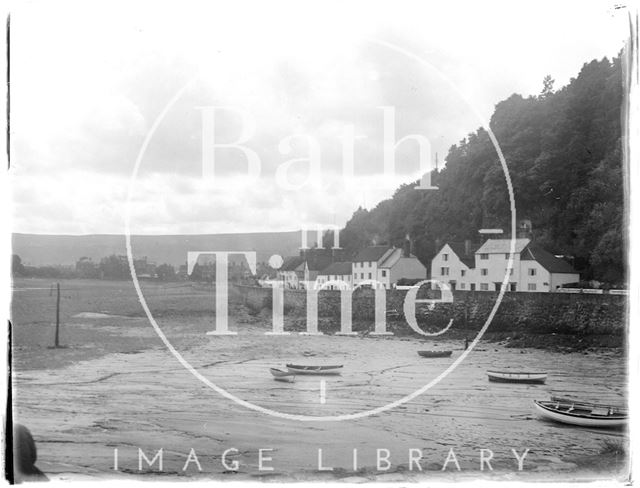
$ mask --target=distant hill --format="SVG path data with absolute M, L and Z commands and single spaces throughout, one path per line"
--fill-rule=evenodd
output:
M 230 234 L 191 235 L 132 236 L 132 249 L 135 257 L 140 258 L 145 256 L 158 264 L 166 263 L 176 266 L 186 263 L 187 251 L 256 251 L 258 262 L 267 260 L 272 254 L 279 254 L 283 256 L 297 255 L 300 244 L 300 231 L 287 232 Z M 34 266 L 75 264 L 79 258 L 85 256 L 99 262 L 100 258 L 113 254 L 122 255 L 126 254 L 124 235 L 85 235 L 79 236 L 65 235 L 12 234 L 13 253 L 19 255 L 24 264 Z

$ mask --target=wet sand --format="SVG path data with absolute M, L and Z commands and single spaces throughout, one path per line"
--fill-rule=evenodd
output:
M 30 427 L 38 444 L 38 465 L 53 478 L 69 479 L 138 476 L 138 447 L 150 458 L 163 447 L 163 474 L 157 473 L 157 464 L 143 477 L 205 477 L 209 478 L 301 480 L 331 477 L 353 481 L 372 479 L 384 481 L 484 476 L 550 478 L 610 477 L 617 474 L 616 467 L 596 475 L 574 460 L 599 454 L 605 441 L 626 442 L 625 432 L 570 427 L 538 420 L 532 402 L 556 394 L 622 404 L 626 395 L 625 361 L 619 350 L 595 353 L 560 353 L 534 349 L 520 350 L 482 342 L 457 369 L 424 394 L 389 411 L 356 420 L 337 422 L 301 422 L 274 417 L 242 407 L 204 385 L 183 367 L 159 341 L 144 319 L 109 319 L 78 317 L 71 328 L 104 327 L 142 347 L 123 353 L 111 353 L 55 369 L 14 371 L 14 419 Z M 211 327 L 211 316 L 182 321 L 160 318 L 160 324 L 185 358 L 206 378 L 246 401 L 281 412 L 304 415 L 341 415 L 375 408 L 394 401 L 432 380 L 462 353 L 461 342 L 425 342 L 420 339 L 291 335 L 280 337 L 262 335 L 271 324 L 238 324 L 231 318 L 231 328 L 242 331 L 238 336 L 206 337 Z M 283 367 L 286 362 L 309 364 L 345 364 L 341 376 L 326 378 L 326 400 L 321 404 L 319 377 L 298 377 L 294 384 L 274 382 L 267 367 Z M 512 367 L 548 370 L 549 378 L 546 385 L 520 385 L 488 383 L 486 369 Z M 237 448 L 238 471 L 232 474 L 220 463 L 223 451 Z M 417 356 L 418 349 L 453 349 L 452 358 L 426 359 Z M 376 449 L 388 449 L 391 466 L 385 471 L 376 469 Z M 494 472 L 480 471 L 480 449 L 491 449 Z M 259 471 L 257 449 L 274 449 L 265 453 L 274 471 Z M 420 468 L 409 471 L 409 450 L 421 449 Z M 192 447 L 197 455 L 203 472 L 192 462 L 186 471 L 181 471 Z M 451 462 L 444 474 L 441 468 L 452 448 L 462 471 Z M 520 454 L 529 449 L 520 474 L 511 448 Z M 318 449 L 323 449 L 323 465 L 334 471 L 318 471 Z M 358 470 L 353 469 L 353 449 L 358 449 Z M 114 448 L 118 448 L 118 471 L 114 470 Z

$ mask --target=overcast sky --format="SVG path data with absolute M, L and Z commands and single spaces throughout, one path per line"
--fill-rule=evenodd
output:
M 343 225 L 358 206 L 372 207 L 401 184 L 419 176 L 417 142 L 400 143 L 396 152 L 397 168 L 393 177 L 383 175 L 384 106 L 394 108 L 396 139 L 415 133 L 431 142 L 430 162 L 444 159 L 448 148 L 488 120 L 496 103 L 517 92 L 525 96 L 539 93 L 544 75 L 551 74 L 558 87 L 569 82 L 589 59 L 616 56 L 626 39 L 627 11 L 607 1 L 464 2 L 268 1 L 151 2 L 22 2 L 11 16 L 11 180 L 13 191 L 15 232 L 71 234 L 123 233 L 127 191 L 136 159 L 148 132 L 155 127 L 134 183 L 131 207 L 133 232 L 151 234 L 204 233 L 291 230 L 314 224 Z M 246 157 L 239 149 L 217 149 L 215 173 L 203 174 L 203 119 L 211 106 L 241 110 L 244 114 L 217 110 L 212 142 L 232 142 L 255 125 L 244 145 L 260 162 L 259 178 L 248 178 Z M 301 161 L 288 166 L 288 188 L 277 184 L 277 177 L 292 159 L 308 158 L 314 149 L 320 173 L 307 178 L 309 165 Z M 353 176 L 344 176 L 345 133 L 352 126 L 355 133 Z

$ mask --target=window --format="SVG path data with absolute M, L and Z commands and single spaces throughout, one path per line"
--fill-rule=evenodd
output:
M 368 279 L 371 279 L 372 277 L 372 273 L 368 273 Z
M 487 276 L 488 274 L 488 269 L 484 268 L 482 269 L 481 270 L 481 275 L 483 276 Z
M 480 259 L 483 260 L 487 260 L 488 258 L 488 254 L 486 253 L 481 253 L 480 255 Z
M 368 262 L 368 266 L 371 267 L 372 266 L 372 262 Z
M 364 273 L 361 273 L 361 279 L 364 279 Z
M 509 253 L 505 253 L 505 259 L 506 259 L 508 260 L 510 256 L 510 255 Z
M 460 289 L 465 289 L 465 283 L 460 283 Z
M 384 277 L 386 277 L 386 270 L 382 270 L 381 272 L 381 276 Z
M 443 261 L 448 261 L 448 254 L 443 254 Z
M 488 291 L 488 283 L 481 283 L 480 288 L 483 291 Z
M 470 289 L 471 291 L 475 291 L 476 289 L 476 285 L 475 283 L 471 283 L 470 285 Z
M 536 291 L 536 284 L 534 283 L 529 283 L 528 286 L 528 291 Z
M 514 292 L 517 291 L 517 284 L 512 282 L 511 284 L 510 282 L 510 291 Z
M 534 268 L 529 268 L 528 271 L 528 275 L 531 276 L 536 276 L 536 269 Z
M 461 271 L 461 275 L 462 277 L 466 276 L 466 270 L 462 269 Z
M 448 276 L 449 274 L 449 268 L 447 267 L 442 267 L 441 269 L 441 273 L 439 273 L 443 276 Z

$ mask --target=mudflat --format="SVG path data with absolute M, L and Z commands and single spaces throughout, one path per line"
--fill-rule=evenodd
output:
M 143 284 L 145 296 L 162 330 L 175 349 L 210 385 L 197 378 L 167 349 L 144 316 L 130 282 L 63 281 L 61 342 L 66 348 L 52 349 L 55 300 L 46 281 L 26 280 L 14 283 L 13 314 L 13 387 L 15 420 L 29 426 L 38 445 L 38 466 L 54 479 L 126 477 L 307 480 L 312 479 L 378 480 L 382 481 L 497 476 L 533 479 L 624 476 L 625 457 L 592 470 L 607 444 L 627 445 L 626 432 L 567 427 L 539 420 L 533 411 L 533 400 L 558 395 L 624 404 L 626 396 L 626 361 L 619 348 L 585 353 L 562 353 L 537 349 L 516 349 L 482 341 L 457 368 L 424 393 L 377 415 L 342 421 L 295 421 L 239 405 L 233 398 L 279 414 L 314 416 L 352 415 L 395 402 L 435 379 L 463 353 L 461 341 L 444 338 L 435 342 L 409 337 L 266 335 L 271 326 L 268 314 L 251 315 L 237 305 L 230 308 L 229 326 L 238 336 L 209 336 L 214 316 L 214 302 L 211 288 L 188 284 Z M 305 364 L 344 364 L 342 375 L 324 378 L 299 376 L 293 384 L 274 381 L 268 367 L 282 367 L 286 362 Z M 550 374 L 546 385 L 516 385 L 488 383 L 485 370 L 510 367 L 544 369 Z M 452 358 L 425 359 L 418 356 L 418 349 L 452 349 Z M 140 464 L 140 449 L 150 461 L 162 449 L 163 466 Z M 491 454 L 490 468 L 481 462 Z

